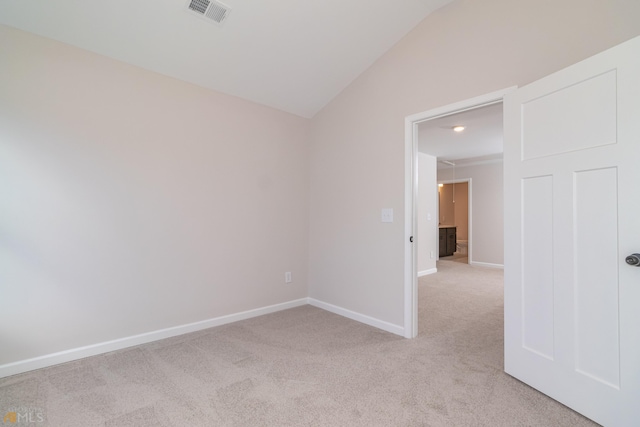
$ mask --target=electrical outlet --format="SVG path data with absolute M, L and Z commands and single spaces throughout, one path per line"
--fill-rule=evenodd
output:
M 430 251 L 430 258 L 433 259 L 434 259 L 435 253 L 434 255 L 434 251 Z
M 292 276 L 291 272 L 285 272 L 285 283 L 291 283 L 292 281 Z

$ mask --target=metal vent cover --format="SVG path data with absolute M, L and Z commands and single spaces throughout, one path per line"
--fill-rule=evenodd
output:
M 205 18 L 218 24 L 222 25 L 230 14 L 231 8 L 228 6 L 216 0 L 189 0 L 187 7 L 189 11 L 201 17 Z

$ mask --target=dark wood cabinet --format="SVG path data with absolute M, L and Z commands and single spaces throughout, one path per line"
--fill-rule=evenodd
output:
M 439 227 L 439 256 L 442 257 L 449 256 L 453 255 L 456 250 L 456 227 Z

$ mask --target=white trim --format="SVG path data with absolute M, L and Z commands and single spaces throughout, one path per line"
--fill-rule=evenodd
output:
M 482 165 L 499 163 L 503 163 L 503 158 L 498 158 L 500 159 L 483 160 L 477 161 L 461 164 L 460 163 L 459 168 L 462 168 L 470 166 L 475 166 Z
M 500 269 L 504 269 L 504 265 L 503 264 L 499 264 L 480 262 L 473 261 L 469 263 L 471 264 L 470 265 L 481 267 L 491 268 Z
M 403 327 L 362 314 L 331 304 L 312 298 L 308 298 L 308 303 L 311 305 L 322 309 L 342 316 L 394 334 L 402 336 L 405 336 L 405 331 Z
M 459 169 L 466 168 L 466 167 L 482 165 L 498 163 L 503 163 L 503 158 L 498 158 L 496 159 L 492 159 L 475 161 L 466 163 L 460 163 L 456 164 L 456 168 Z M 439 165 L 439 170 L 447 170 L 452 168 L 452 166 L 446 165 Z
M 0 365 L 0 378 L 84 358 L 151 342 L 171 337 L 201 330 L 284 310 L 308 304 L 308 298 L 300 299 L 255 309 L 210 319 L 178 326 L 163 329 L 127 337 L 81 347 L 24 360 Z
M 413 250 L 413 244 L 409 243 L 409 236 L 417 236 L 416 213 L 415 203 L 417 188 L 417 173 L 414 168 L 417 163 L 417 131 L 418 123 L 484 106 L 502 102 L 505 95 L 514 91 L 518 87 L 515 86 L 441 107 L 418 113 L 405 117 L 405 236 L 404 291 L 404 330 L 406 338 L 415 338 L 418 332 L 417 283 L 416 251 Z
M 417 276 L 420 277 L 433 274 L 437 272 L 437 268 L 432 268 L 430 269 L 421 271 L 417 273 Z
M 404 219 L 405 229 L 404 239 L 405 243 L 404 284 L 404 326 L 405 338 L 413 338 L 417 336 L 417 316 L 413 316 L 413 312 L 417 313 L 417 273 L 417 250 L 414 250 L 414 243 L 410 241 L 410 236 L 414 236 L 414 240 L 417 240 L 417 218 L 416 214 L 417 186 L 417 151 L 417 123 L 408 117 L 405 120 L 405 215 Z

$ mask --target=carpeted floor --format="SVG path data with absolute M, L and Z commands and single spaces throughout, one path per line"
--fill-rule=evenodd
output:
M 439 261 L 452 261 L 461 263 L 468 264 L 468 255 L 455 252 L 453 255 L 445 257 L 441 257 Z
M 2 416 L 12 408 L 37 410 L 29 424 L 70 427 L 109 426 L 511 426 L 590 426 L 594 423 L 503 373 L 502 338 L 502 271 L 441 260 L 437 274 L 420 278 L 420 336 L 413 340 L 408 340 L 310 306 L 301 307 L 220 327 L 19 375 L 0 380 L 0 409 Z M 36 424 L 39 415 L 44 421 Z

